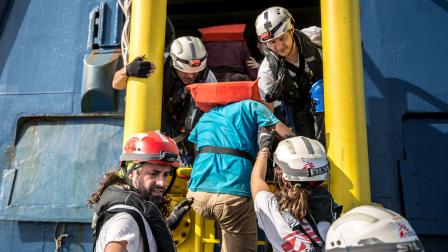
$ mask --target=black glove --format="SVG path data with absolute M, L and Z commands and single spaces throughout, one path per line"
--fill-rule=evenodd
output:
M 179 225 L 183 217 L 188 211 L 191 208 L 191 204 L 193 203 L 193 198 L 189 198 L 191 199 L 186 199 L 177 204 L 173 209 L 170 215 L 166 220 L 166 222 L 170 229 L 173 230 Z
M 282 100 L 282 96 L 281 91 L 282 85 L 280 80 L 276 80 L 268 90 L 268 91 L 265 96 L 265 98 L 266 102 L 270 103 L 278 100 Z
M 142 56 L 138 56 L 140 57 L 137 57 L 130 63 L 126 66 L 126 75 L 129 76 L 144 78 L 147 78 L 150 73 L 152 67 L 150 62 L 148 61 L 144 61 Z
M 264 127 L 260 127 L 258 130 L 258 141 L 259 149 L 266 148 L 268 148 L 270 152 L 276 139 L 276 132 L 277 131 L 273 130 L 270 132 Z

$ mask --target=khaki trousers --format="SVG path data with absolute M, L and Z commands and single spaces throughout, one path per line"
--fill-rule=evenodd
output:
M 221 228 L 222 238 L 222 252 L 236 252 L 251 251 L 255 252 L 257 248 L 257 227 L 253 201 L 251 198 L 219 193 L 195 192 L 188 191 L 187 197 L 193 197 L 194 199 L 192 207 L 196 212 L 205 218 L 214 220 L 218 222 Z

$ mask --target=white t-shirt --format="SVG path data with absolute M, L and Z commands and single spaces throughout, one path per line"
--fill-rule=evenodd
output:
M 273 193 L 265 191 L 262 191 L 257 193 L 254 203 L 259 227 L 265 232 L 266 236 L 271 244 L 274 251 L 287 251 L 291 252 L 300 251 L 308 251 L 307 249 L 313 249 L 312 242 L 308 236 L 304 234 L 299 230 L 295 231 L 291 228 L 301 224 L 303 228 L 314 241 L 318 242 L 320 240 L 306 220 L 300 221 L 297 220 L 287 212 L 280 212 L 278 209 L 278 203 Z
M 126 250 L 132 252 L 143 252 L 144 250 L 143 240 L 140 234 L 139 228 L 137 223 L 132 216 L 124 212 L 115 214 L 112 218 L 105 222 L 100 231 L 99 236 L 96 243 L 95 251 L 102 252 L 105 248 L 107 244 L 113 241 L 127 241 L 127 245 Z M 139 213 L 144 221 L 146 231 L 146 235 L 148 239 L 149 251 L 157 251 L 157 246 L 154 237 L 150 228 L 148 224 L 143 215 L 139 211 Z M 133 209 L 138 212 L 136 208 L 126 205 L 117 205 L 110 208 L 110 209 L 119 208 L 124 208 Z
M 259 77 L 258 83 L 260 96 L 264 101 L 266 96 L 266 95 L 270 87 L 273 85 L 274 81 L 272 70 L 270 69 L 269 64 L 266 58 L 266 56 L 262 61 L 259 68 L 258 73 L 258 79 Z M 274 101 L 274 107 L 280 106 L 282 102 L 278 101 Z

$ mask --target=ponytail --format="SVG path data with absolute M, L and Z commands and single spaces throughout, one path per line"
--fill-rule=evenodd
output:
M 282 176 L 283 174 L 280 168 L 276 167 L 274 170 L 274 174 L 275 184 L 276 189 L 274 193 L 278 203 L 278 211 L 288 211 L 292 216 L 298 220 L 305 218 L 309 214 L 308 197 L 310 194 L 310 192 L 307 188 L 302 186 L 298 183 L 293 182 L 284 180 Z

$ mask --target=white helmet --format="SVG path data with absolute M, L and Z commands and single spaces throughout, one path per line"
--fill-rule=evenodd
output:
M 352 209 L 346 213 L 332 224 L 328 232 L 326 240 L 326 251 L 331 251 L 333 252 L 340 251 L 424 251 L 423 247 L 419 239 L 407 220 L 398 214 L 390 210 L 370 205 L 364 205 Z
M 170 55 L 172 59 L 173 66 L 177 69 L 183 72 L 188 73 L 196 73 L 202 71 L 206 67 L 207 53 L 204 45 L 200 39 L 196 37 L 189 36 L 185 36 L 176 39 L 172 42 L 170 50 Z
M 255 23 L 257 35 L 258 35 L 260 42 L 266 42 L 276 38 L 293 28 L 294 19 L 293 18 L 289 11 L 282 7 L 275 6 L 277 7 L 271 7 L 265 10 L 260 14 L 258 16 Z
M 322 181 L 328 179 L 329 167 L 327 157 L 324 146 L 316 140 L 301 136 L 300 136 L 282 140 L 278 145 L 274 155 L 274 163 L 280 167 L 283 173 L 283 178 L 289 181 L 297 181 L 301 182 L 310 181 Z

